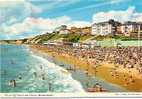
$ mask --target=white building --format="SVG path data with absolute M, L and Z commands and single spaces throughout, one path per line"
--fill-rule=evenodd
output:
M 141 23 L 133 22 L 127 21 L 129 22 L 124 22 L 126 23 L 122 24 L 121 29 L 122 33 L 126 36 L 129 36 L 133 33 L 138 33 L 139 28 L 140 26 L 140 30 L 142 28 L 142 24 Z
M 91 40 L 86 42 L 81 42 L 73 43 L 73 47 L 86 48 L 93 48 L 97 46 L 98 46 L 97 41 L 95 40 Z
M 95 35 L 106 35 L 110 34 L 115 35 L 115 34 L 117 30 L 117 26 L 121 24 L 121 23 L 118 22 L 113 20 L 109 20 L 109 21 L 97 23 L 94 23 L 92 26 L 92 33 L 90 34 Z
M 79 42 L 75 42 L 77 43 L 73 43 L 73 47 L 80 47 L 81 46 Z
M 46 41 L 42 44 L 47 45 L 63 45 L 64 44 L 64 40 L 63 42 L 64 38 L 61 38 L 56 40 L 50 40 L 52 41 L 48 40 L 50 41 Z
M 69 32 L 69 30 L 67 29 L 63 30 L 61 30 L 60 29 L 59 34 L 68 34 Z
M 70 32 L 69 29 L 68 30 L 66 25 L 61 25 L 61 26 L 56 28 L 56 29 L 53 31 L 58 33 L 61 34 L 68 34 Z
M 59 28 L 59 34 L 68 34 L 69 32 L 69 30 L 68 30 L 66 25 L 61 25 Z

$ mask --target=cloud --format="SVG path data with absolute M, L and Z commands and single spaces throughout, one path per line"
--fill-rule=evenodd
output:
M 73 21 L 70 17 L 64 16 L 52 19 L 53 18 L 45 18 L 47 19 L 41 18 L 34 18 L 34 15 L 41 13 L 44 9 L 44 5 L 42 2 L 42 5 L 43 7 L 40 6 L 40 2 L 39 5 L 34 5 L 32 2 L 35 0 L 0 0 L 0 36 L 1 34 L 0 39 L 5 39 L 22 38 L 40 34 L 47 32 L 52 32 L 55 28 L 61 26 L 59 25 L 65 24 L 69 26 L 78 26 L 80 27 L 86 25 L 86 27 L 89 23 L 90 22 L 78 21 Z M 49 0 L 51 1 L 45 0 L 45 7 L 46 8 L 49 10 L 51 4 L 51 7 L 54 7 L 68 5 L 80 1 L 78 0 L 74 0 L 70 1 L 66 0 Z M 43 1 L 44 1 L 44 0 L 40 0 Z M 47 3 L 48 2 L 50 3 Z
M 116 11 L 102 12 L 97 13 L 93 15 L 93 22 L 97 22 L 95 23 L 99 22 L 108 21 L 110 19 L 114 19 L 121 22 L 130 21 L 142 21 L 142 13 L 139 13 L 135 11 L 135 7 L 129 7 L 127 10 L 123 11 Z
M 39 2 L 38 5 L 38 6 L 44 10 L 45 11 L 51 11 L 55 9 L 58 9 L 63 8 L 70 5 L 75 4 L 81 1 L 79 0 L 42 0 L 38 1 L 38 0 L 35 2 Z M 33 1 L 34 1 L 35 0 L 33 0 Z
M 0 0 L 0 20 L 1 18 L 0 23 L 0 25 L 6 24 L 9 25 L 22 20 L 26 18 L 27 17 L 34 15 L 34 14 L 42 12 L 42 11 L 43 10 L 38 7 L 34 5 L 27 1 L 23 0 L 7 0 L 9 1 L 5 0 Z
M 73 26 L 80 27 L 88 26 L 92 25 L 88 22 L 84 21 L 73 21 L 70 17 L 66 16 L 61 16 L 63 17 L 58 17 L 53 19 L 49 18 L 44 19 L 42 18 L 38 18 L 28 17 L 24 20 L 22 21 L 24 22 L 16 23 L 10 26 L 5 26 L 7 25 L 3 26 L 0 30 L 0 33 L 13 35 L 21 35 L 19 34 L 23 35 L 23 33 L 31 33 L 27 36 L 32 36 L 33 34 L 36 35 L 47 32 L 51 32 L 55 30 L 55 28 L 56 28 L 62 25 L 67 25 L 69 28 Z
M 109 0 L 110 2 L 110 4 L 118 4 L 119 3 L 129 1 L 127 0 Z
M 130 0 L 94 0 L 95 1 L 98 3 L 92 3 L 91 5 L 87 5 L 76 8 L 72 9 L 71 9 L 67 12 L 71 12 L 74 11 L 72 12 L 77 11 L 83 10 L 81 11 L 88 9 L 92 9 L 101 7 L 107 5 L 116 5 L 122 3 L 126 2 L 125 3 Z M 85 2 L 86 2 L 86 1 L 85 0 Z M 92 0 L 92 1 L 93 1 L 93 0 Z

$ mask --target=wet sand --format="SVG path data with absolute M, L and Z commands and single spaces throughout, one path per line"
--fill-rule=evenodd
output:
M 115 85 L 117 85 L 131 92 L 141 92 L 142 90 L 142 78 L 138 75 L 137 71 L 133 69 L 129 70 L 119 67 L 121 68 L 117 69 L 117 76 L 113 75 L 115 74 L 112 75 L 112 69 L 114 69 L 115 65 L 113 64 L 106 63 L 102 63 L 102 64 L 96 67 L 92 64 L 87 64 L 89 63 L 85 60 L 79 59 L 73 56 L 66 54 L 65 55 L 61 54 L 51 51 L 49 51 L 47 47 L 44 46 L 40 47 L 37 45 L 31 45 L 30 48 L 35 51 L 37 51 L 41 53 L 44 53 L 45 55 L 52 56 L 53 58 L 66 64 L 70 64 L 74 67 L 68 68 L 66 68 L 72 72 L 75 70 L 83 71 L 87 76 L 92 78 L 93 77 L 101 78 L 103 80 L 107 82 L 111 83 Z M 134 81 L 135 82 L 126 85 L 126 79 L 130 77 L 132 74 Z M 92 87 L 92 83 L 91 85 L 88 86 L 91 87 Z M 63 66 L 62 64 L 61 66 Z

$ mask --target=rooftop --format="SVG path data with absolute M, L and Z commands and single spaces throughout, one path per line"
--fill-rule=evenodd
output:
M 120 25 L 121 23 L 112 19 L 110 19 L 110 20 L 102 22 L 92 24 L 94 25 L 98 25 L 111 24 L 116 25 Z

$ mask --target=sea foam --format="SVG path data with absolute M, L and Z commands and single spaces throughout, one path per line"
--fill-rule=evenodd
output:
M 43 87 L 42 86 L 38 85 L 38 83 L 44 85 L 44 87 L 45 89 L 47 86 L 47 90 L 49 88 L 48 83 L 51 82 L 53 87 L 54 87 L 54 90 L 51 91 L 56 92 L 84 92 L 84 90 L 81 84 L 77 81 L 73 79 L 71 73 L 69 72 L 65 69 L 53 63 L 52 63 L 46 59 L 45 59 L 42 57 L 32 54 L 33 55 L 31 56 L 39 61 L 37 65 L 32 66 L 31 72 L 37 72 L 38 76 L 40 76 L 43 72 L 45 76 L 45 79 L 44 84 L 43 83 L 43 81 L 39 79 L 35 81 L 33 82 L 35 83 L 30 84 L 29 87 L 31 87 L 32 92 L 33 91 L 35 87 L 36 90 L 37 88 L 37 85 L 40 86 L 41 87 L 38 87 L 38 88 Z M 41 67 L 42 65 L 42 69 L 41 71 Z M 26 88 L 28 87 L 27 85 Z

